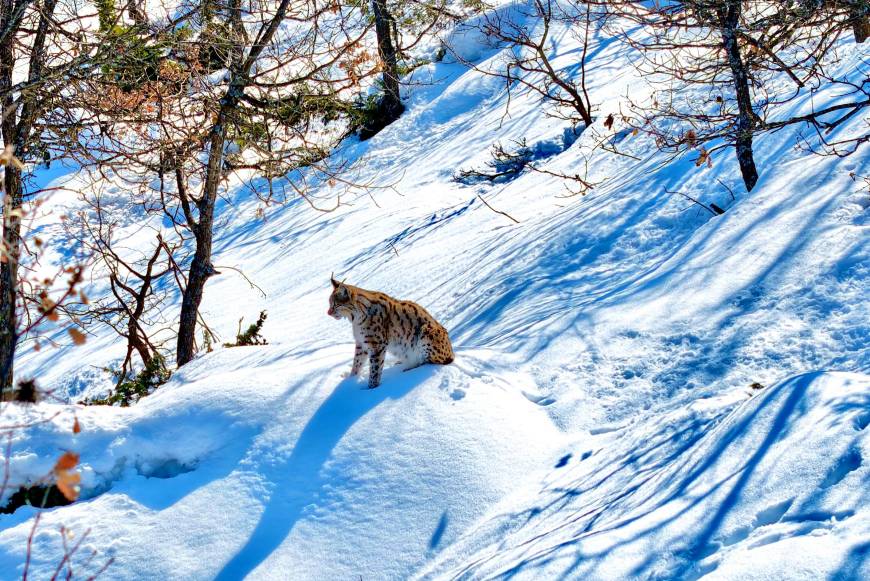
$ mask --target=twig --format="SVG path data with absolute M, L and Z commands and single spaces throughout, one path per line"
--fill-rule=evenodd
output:
M 242 276 L 251 287 L 253 289 L 257 289 L 262 295 L 264 299 L 267 295 L 263 289 L 251 281 L 243 272 L 243 271 L 237 268 L 228 266 L 220 266 L 216 265 L 215 268 L 219 270 L 222 269 L 228 269 L 233 270 Z
M 68 546 L 66 535 L 68 529 L 62 526 L 60 528 L 64 551 L 64 555 L 62 559 L 58 564 L 54 574 L 49 581 L 56 581 L 62 570 L 64 565 L 68 565 L 68 572 L 67 579 L 71 579 L 72 569 L 72 558 L 79 549 L 90 533 L 90 529 L 86 530 L 79 538 L 75 545 L 70 549 Z
M 715 216 L 725 213 L 721 211 L 719 213 L 709 206 L 702 203 L 696 199 L 682 192 L 677 191 L 665 190 L 669 194 L 674 194 L 679 195 L 689 200 L 695 204 L 703 208 L 708 211 Z
M 114 562 L 115 558 L 111 557 L 94 575 L 88 577 L 86 581 L 93 581 L 108 569 Z
M 479 193 L 477 197 L 483 202 L 484 206 L 485 205 L 494 212 L 502 215 L 508 218 L 514 222 L 514 223 L 519 224 L 520 222 L 505 212 L 493 208 Z
M 35 515 L 33 526 L 29 535 L 28 535 L 26 547 L 26 556 L 24 568 L 22 575 L 22 581 L 27 581 L 32 551 L 32 545 L 36 530 L 38 526 L 42 512 L 37 512 L 36 517 Z
M 720 179 L 716 178 L 719 183 L 728 190 L 729 193 L 731 197 L 732 201 L 735 201 L 736 199 L 735 195 L 732 189 L 725 183 Z

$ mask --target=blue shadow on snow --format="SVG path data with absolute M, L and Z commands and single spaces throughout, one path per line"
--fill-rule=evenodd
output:
M 317 501 L 317 496 L 326 480 L 321 476 L 321 469 L 332 454 L 333 450 L 353 425 L 385 400 L 402 398 L 434 373 L 434 366 L 424 366 L 404 373 L 396 367 L 385 370 L 382 385 L 373 391 L 365 388 L 362 383 L 352 378 L 341 381 L 313 415 L 303 430 L 286 462 L 270 468 L 275 486 L 274 491 L 265 506 L 259 522 L 246 543 L 215 577 L 216 581 L 226 581 L 242 579 L 251 573 L 280 546 L 303 515 L 303 508 Z

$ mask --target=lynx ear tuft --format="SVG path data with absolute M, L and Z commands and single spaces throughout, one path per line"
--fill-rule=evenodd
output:
M 337 288 L 340 284 L 334 277 L 334 271 L 331 275 L 331 281 L 333 288 Z

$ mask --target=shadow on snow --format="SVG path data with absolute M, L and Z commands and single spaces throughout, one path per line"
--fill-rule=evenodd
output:
M 755 528 L 781 522 L 799 525 L 775 539 L 807 534 L 833 520 L 852 518 L 853 510 L 830 511 L 825 502 L 850 466 L 850 453 L 832 461 L 833 468 L 819 486 L 801 487 L 810 491 L 800 502 L 793 496 L 780 502 L 764 498 L 769 506 L 736 532 L 722 526 L 735 509 L 746 505 L 749 491 L 772 481 L 771 469 L 778 460 L 773 447 L 790 433 L 812 405 L 806 395 L 820 372 L 794 377 L 737 407 L 704 419 L 690 413 L 683 421 L 667 423 L 639 447 L 626 451 L 621 459 L 576 478 L 566 474 L 540 491 L 539 503 L 520 512 L 496 516 L 493 530 L 518 532 L 497 538 L 462 569 L 454 578 L 511 578 L 518 574 L 558 574 L 560 578 L 596 578 L 608 576 L 600 567 L 614 550 L 630 546 L 668 547 L 660 551 L 643 551 L 647 556 L 629 572 L 632 578 L 663 578 L 696 579 L 718 567 L 717 560 L 703 560 L 727 546 L 748 538 Z M 831 423 L 853 415 L 854 440 L 846 449 L 853 450 L 866 425 L 867 398 L 852 395 L 826 406 Z M 854 545 L 832 579 L 857 579 L 870 555 L 866 542 Z M 868 501 L 869 480 L 865 482 L 857 500 L 859 505 Z M 664 556 L 670 554 L 675 558 L 666 571 L 662 570 Z
M 401 399 L 434 373 L 433 366 L 425 366 L 408 372 L 401 372 L 397 367 L 386 371 L 382 385 L 374 390 L 363 389 L 360 383 L 353 378 L 342 380 L 309 420 L 286 461 L 269 467 L 275 488 L 262 513 L 258 524 L 243 547 L 224 566 L 215 579 L 223 581 L 241 579 L 252 572 L 280 546 L 303 516 L 303 509 L 317 500 L 318 493 L 327 482 L 320 473 L 322 468 L 346 433 L 363 417 L 387 399 Z

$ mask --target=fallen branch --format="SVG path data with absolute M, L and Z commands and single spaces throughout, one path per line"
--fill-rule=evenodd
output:
M 520 222 L 505 212 L 498 210 L 494 208 L 480 195 L 476 196 L 482 201 L 484 205 L 485 205 L 494 212 L 502 215 L 508 218 L 514 222 L 514 223 L 519 224 Z
M 723 209 L 716 205 L 709 206 L 699 201 L 693 197 L 686 194 L 682 192 L 677 191 L 665 190 L 667 194 L 674 194 L 679 195 L 699 206 L 710 212 L 712 215 L 717 216 L 725 213 Z

